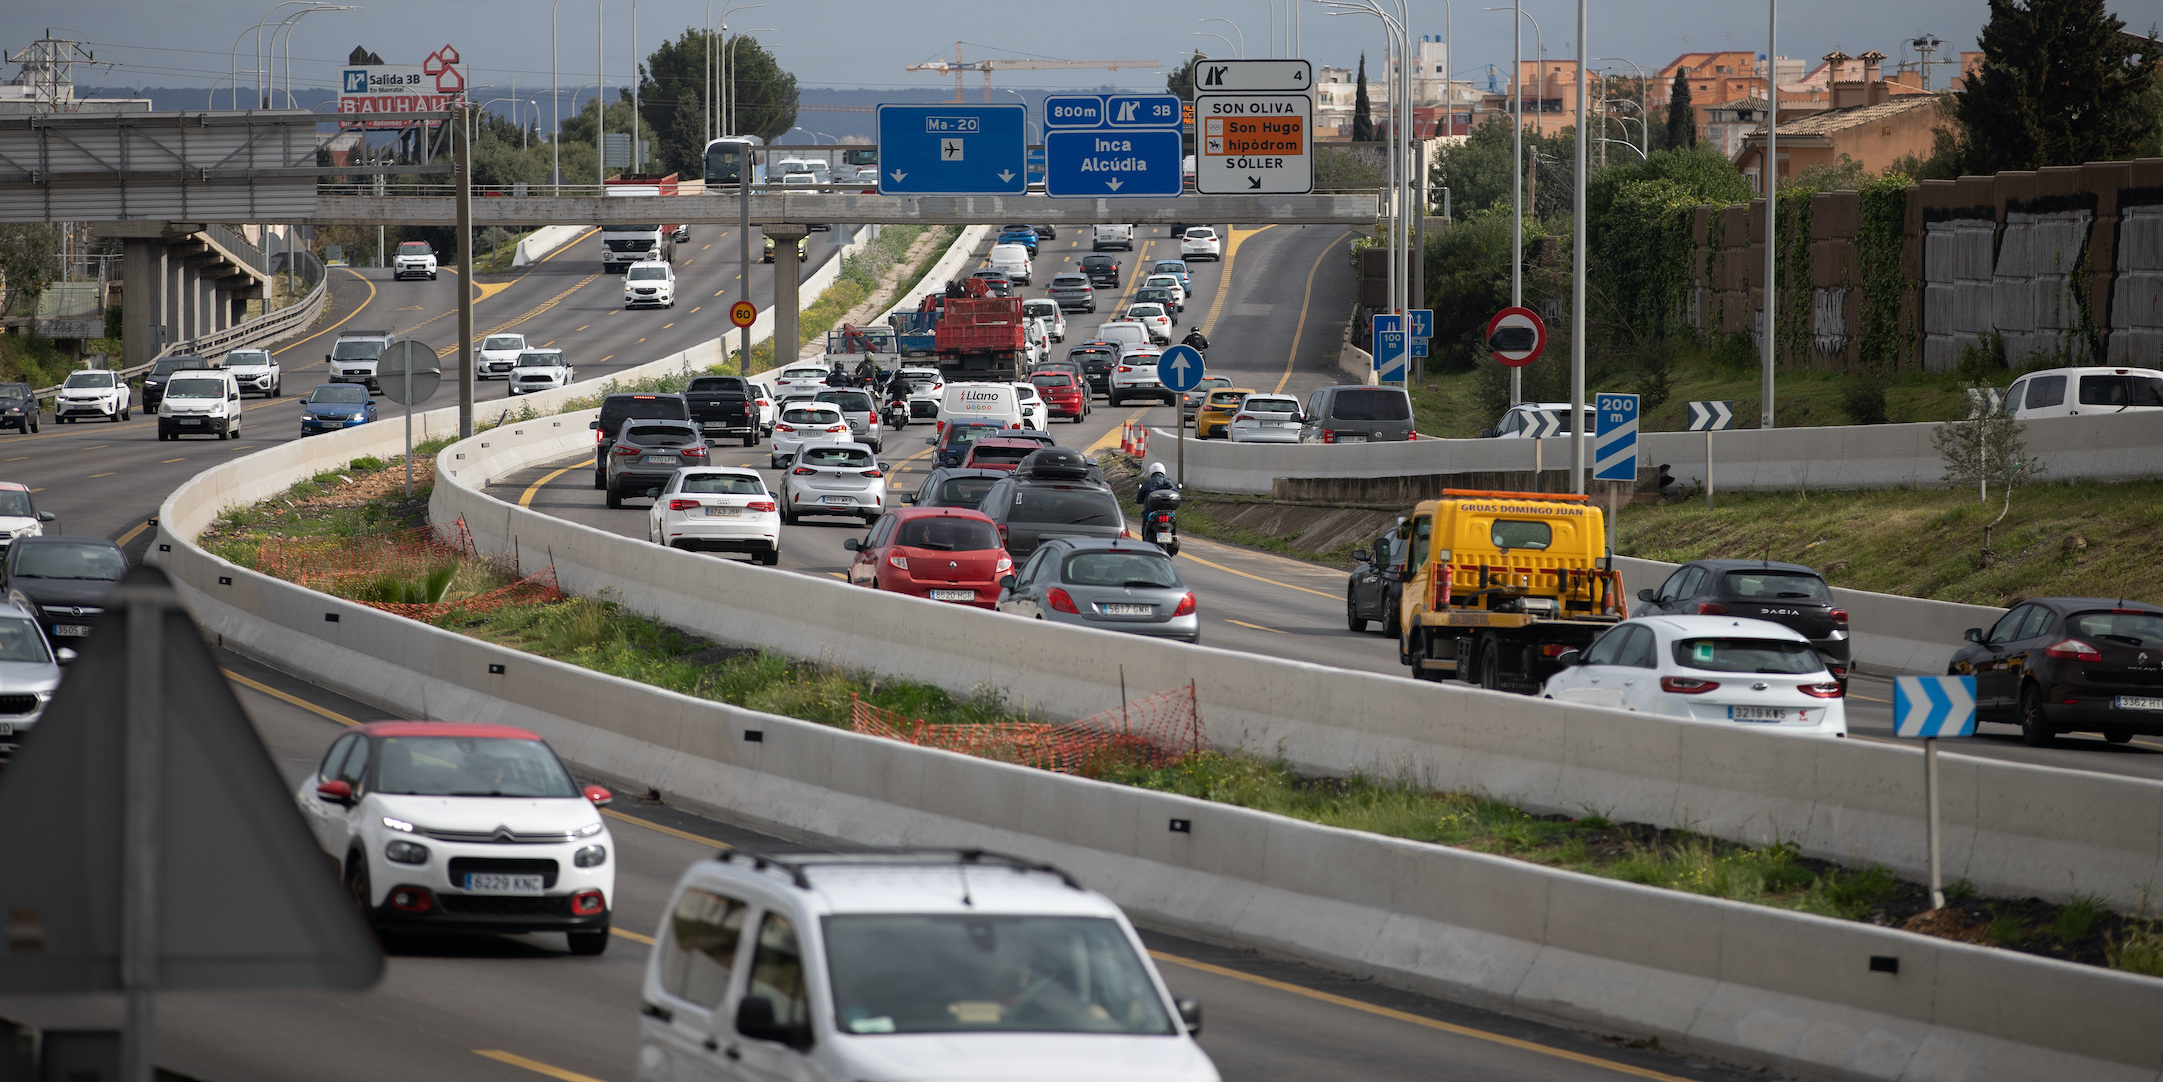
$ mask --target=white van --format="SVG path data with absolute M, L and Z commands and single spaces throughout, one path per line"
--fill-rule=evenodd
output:
M 1091 241 L 1092 251 L 1102 251 L 1112 247 L 1132 252 L 1134 227 L 1130 225 L 1111 225 L 1094 225 Z
M 181 435 L 215 435 L 221 440 L 238 437 L 240 430 L 243 410 L 239 385 L 233 374 L 220 370 L 189 370 L 176 372 L 166 387 L 158 408 L 158 440 L 178 440 Z
M 2003 410 L 2007 416 L 2018 419 L 2141 412 L 2163 409 L 2163 370 L 2116 367 L 2071 367 L 2032 372 L 2015 381 L 2004 397 Z
M 1025 426 L 1025 418 L 1015 387 L 1010 383 L 950 382 L 945 385 L 938 415 L 939 433 L 950 422 L 997 422 L 1009 428 L 1019 429 Z
M 1015 285 L 1029 285 L 1031 277 L 1031 264 L 1027 248 L 1020 244 L 997 244 L 992 247 L 988 260 L 990 268 L 1004 273 Z

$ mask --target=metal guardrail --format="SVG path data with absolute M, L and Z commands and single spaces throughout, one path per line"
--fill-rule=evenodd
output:
M 248 239 L 240 231 L 224 225 L 207 224 L 199 231 L 219 246 L 264 277 L 269 277 L 272 272 L 270 259 L 261 247 Z

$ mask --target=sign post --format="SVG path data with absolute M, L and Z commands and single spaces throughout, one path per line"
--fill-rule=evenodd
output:
M 740 349 L 743 370 L 748 374 L 749 330 L 757 317 L 757 307 L 747 300 L 738 300 L 729 308 L 729 317 L 732 324 L 739 329 Z
M 1705 431 L 1705 498 L 1707 510 L 1713 510 L 1713 473 L 1712 432 L 1733 428 L 1733 401 L 1689 401 L 1689 431 Z
M 1612 482 L 1635 482 L 1637 474 L 1637 442 L 1640 400 L 1638 394 L 1596 394 L 1596 426 L 1594 456 L 1594 479 Z M 1611 489 L 1607 522 L 1609 563 L 1611 569 L 1617 530 L 1616 520 L 1619 509 L 1619 492 Z M 1581 424 L 1573 425 L 1573 437 L 1582 440 Z M 1573 488 L 1579 479 L 1573 475 Z
M 1895 678 L 1893 711 L 1896 737 L 1924 739 L 1930 887 L 1933 910 L 1943 908 L 1938 788 L 1937 745 L 1938 737 L 1969 737 L 1974 733 L 1976 684 L 1974 676 L 1903 676 Z
M 405 496 L 411 498 L 413 477 L 413 451 L 412 406 L 430 398 L 439 388 L 441 375 L 438 356 L 431 346 L 406 338 L 387 347 L 379 358 L 378 381 L 386 397 L 405 406 Z
M 1169 347 L 1162 352 L 1157 366 L 1159 381 L 1166 388 L 1174 392 L 1174 424 L 1177 441 L 1178 484 L 1184 485 L 1184 432 L 1183 407 L 1179 396 L 1199 386 L 1204 374 L 1204 359 L 1198 351 L 1182 344 Z

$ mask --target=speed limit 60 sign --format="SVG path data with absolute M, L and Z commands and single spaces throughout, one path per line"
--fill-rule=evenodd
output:
M 1547 329 L 1537 313 L 1525 307 L 1508 307 L 1491 319 L 1486 332 L 1487 343 L 1493 357 L 1505 366 L 1520 367 L 1530 364 L 1542 354 L 1547 341 Z
M 739 300 L 730 307 L 730 319 L 735 326 L 741 328 L 748 328 L 755 322 L 758 314 L 755 306 L 751 302 Z

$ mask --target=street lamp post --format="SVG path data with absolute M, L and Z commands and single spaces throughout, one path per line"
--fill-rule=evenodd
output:
M 1209 23 L 1214 22 L 1223 23 L 1232 28 L 1239 39 L 1235 47 L 1240 58 L 1244 58 L 1243 32 L 1239 26 L 1231 20 L 1223 18 L 1206 18 L 1195 20 L 1200 23 Z M 1209 36 L 1217 36 L 1221 40 L 1225 40 L 1228 46 L 1233 46 L 1235 42 L 1222 38 L 1221 35 L 1210 34 Z
M 1586 320 L 1588 140 L 1583 137 L 1589 105 L 1589 82 L 1587 68 L 1588 0 L 1577 0 L 1576 60 L 1574 113 L 1579 134 L 1574 144 L 1572 251 L 1573 262 L 1571 323 L 1572 459 L 1573 492 L 1586 493 L 1587 440 L 1583 422 L 1586 391 Z
M 354 5 L 336 5 L 324 3 L 316 3 L 290 16 L 282 25 L 285 31 L 285 95 L 288 109 L 297 107 L 291 91 L 291 66 L 290 45 L 292 30 L 299 20 L 306 15 L 320 11 L 339 10 L 352 10 Z
M 1231 40 L 1226 38 L 1222 35 L 1211 32 L 1195 32 L 1195 36 L 1202 36 L 1214 38 L 1225 43 L 1226 46 L 1235 52 L 1235 56 L 1239 55 L 1237 47 Z
M 1762 403 L 1760 425 L 1764 429 L 1775 428 L 1775 405 L 1776 313 L 1775 298 L 1777 203 L 1777 96 L 1777 0 L 1769 0 L 1767 61 L 1767 115 L 1766 138 L 1761 168 L 1765 198 L 1765 249 L 1761 354 Z
M 1523 161 L 1524 104 L 1522 72 L 1522 18 L 1513 18 L 1513 51 L 1512 94 L 1516 107 L 1516 122 L 1513 134 L 1513 180 L 1512 199 L 1513 211 L 1511 285 L 1512 307 L 1523 306 L 1522 288 L 1524 195 Z M 1522 402 L 1522 369 L 1513 367 L 1510 373 L 1510 399 L 1512 406 Z M 1521 1 L 1511 8 L 1489 7 L 1488 11 L 1511 11 L 1522 17 Z M 1534 23 L 1537 36 L 1538 26 L 1535 18 Z
M 1641 66 L 1625 58 L 1616 57 L 1595 58 L 1595 62 L 1613 61 L 1627 64 L 1639 73 L 1640 81 L 1639 85 L 1641 98 L 1649 98 L 1650 90 L 1649 77 Z M 1633 102 L 1639 109 L 1643 144 L 1638 148 L 1642 157 L 1649 158 L 1649 128 L 1644 119 L 1647 112 L 1643 100 Z

